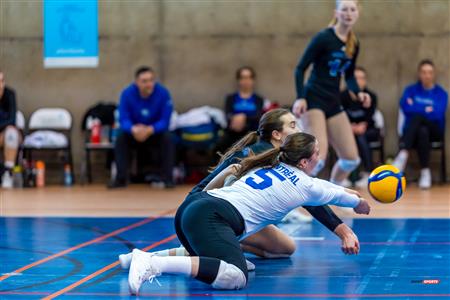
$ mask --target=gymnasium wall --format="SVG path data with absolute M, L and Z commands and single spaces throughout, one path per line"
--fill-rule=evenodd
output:
M 234 70 L 241 65 L 253 65 L 258 73 L 258 90 L 265 96 L 286 105 L 292 103 L 295 97 L 293 71 L 300 55 L 313 34 L 327 25 L 332 16 L 335 1 L 309 0 L 293 1 L 99 1 L 100 65 L 97 69 L 44 69 L 42 54 L 42 3 L 38 1 L 2 1 L 0 3 L 0 66 L 6 73 L 8 83 L 17 90 L 19 107 L 28 117 L 34 109 L 45 106 L 60 106 L 68 108 L 75 116 L 75 129 L 73 133 L 75 157 L 77 164 L 82 158 L 82 140 L 79 128 L 82 115 L 89 106 L 101 99 L 117 101 L 120 92 L 133 78 L 133 70 L 144 63 L 155 67 L 162 82 L 171 90 L 177 111 L 182 112 L 193 106 L 206 105 L 222 106 L 224 95 L 234 88 Z M 379 106 L 387 119 L 387 154 L 394 154 L 397 148 L 396 128 L 398 100 L 404 86 L 415 80 L 416 63 L 422 58 L 429 57 L 436 61 L 439 81 L 445 88 L 449 88 L 450 52 L 450 6 L 448 0 L 371 0 L 363 2 L 362 15 L 356 29 L 362 45 L 359 63 L 368 69 L 370 76 L 370 87 L 379 94 Z

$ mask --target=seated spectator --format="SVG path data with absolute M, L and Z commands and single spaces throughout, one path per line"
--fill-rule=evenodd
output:
M 229 147 L 248 133 L 248 132 L 257 130 L 259 120 L 262 114 L 264 101 L 262 97 L 254 92 L 255 84 L 256 74 L 252 67 L 245 66 L 238 69 L 236 73 L 236 77 L 238 85 L 238 91 L 227 96 L 225 102 L 225 111 L 228 122 L 228 126 L 225 130 L 224 134 L 218 143 L 215 150 L 224 154 Z
M 370 95 L 371 99 L 370 106 L 366 107 L 357 99 L 356 95 L 348 90 L 341 93 L 341 102 L 349 118 L 357 144 L 360 157 L 361 157 L 364 170 L 361 175 L 361 179 L 356 182 L 357 187 L 361 187 L 367 185 L 368 174 L 374 169 L 373 162 L 372 152 L 369 144 L 371 141 L 378 140 L 380 135 L 380 130 L 375 127 L 373 118 L 377 105 L 377 95 L 367 87 L 367 73 L 365 69 L 361 67 L 355 67 L 355 77 L 360 90 Z
M 111 188 L 115 188 L 127 186 L 128 176 L 128 170 L 130 150 L 133 149 L 144 150 L 142 149 L 157 150 L 161 163 L 161 176 L 166 188 L 173 187 L 172 173 L 174 162 L 174 148 L 168 129 L 173 108 L 171 97 L 169 91 L 161 84 L 155 81 L 155 72 L 149 67 L 140 67 L 135 73 L 135 81 L 123 90 L 120 98 L 119 111 L 120 132 L 115 143 L 115 160 L 117 168 L 117 172 L 116 179 L 108 185 Z
M 5 74 L 0 69 L 0 147 L 4 147 L 4 172 L 2 176 L 2 188 L 12 188 L 13 184 L 12 177 L 12 169 L 15 165 L 16 160 L 21 137 L 19 131 L 15 126 L 16 120 L 16 99 L 14 90 L 5 85 Z
M 432 181 L 429 165 L 431 145 L 432 141 L 441 141 L 443 137 L 445 128 L 445 117 L 448 100 L 448 94 L 441 86 L 435 83 L 435 66 L 431 60 L 424 60 L 419 63 L 418 69 L 419 77 L 419 81 L 405 88 L 403 95 L 400 101 L 400 108 L 404 115 L 405 121 L 402 130 L 400 144 L 400 151 L 396 157 L 393 164 L 403 172 L 409 156 L 409 151 L 414 148 L 418 153 L 421 170 L 419 181 L 419 187 L 423 189 L 427 189 L 431 187 Z

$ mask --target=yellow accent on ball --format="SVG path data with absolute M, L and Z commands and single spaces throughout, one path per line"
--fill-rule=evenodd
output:
M 400 171 L 395 166 L 391 165 L 383 165 L 373 170 L 369 177 L 368 182 L 368 190 L 372 197 L 379 202 L 384 203 L 392 203 L 400 199 L 404 192 L 406 187 L 406 179 L 402 174 L 400 178 Z

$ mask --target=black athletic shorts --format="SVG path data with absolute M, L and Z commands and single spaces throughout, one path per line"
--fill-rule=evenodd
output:
M 241 215 L 235 207 L 227 201 L 210 195 L 206 192 L 198 192 L 200 193 L 190 194 L 178 209 L 175 218 L 175 229 L 179 240 L 191 256 L 197 256 L 215 258 L 222 260 L 237 267 L 243 271 L 246 277 L 248 273 L 244 255 L 239 243 L 238 236 L 242 235 L 245 229 L 245 224 Z
M 308 106 L 308 110 L 313 109 L 319 109 L 323 111 L 325 115 L 326 119 L 330 118 L 344 111 L 344 109 L 340 102 L 339 95 L 336 96 L 338 97 L 332 96 L 318 95 L 310 90 L 306 90 L 306 94 L 305 96 Z

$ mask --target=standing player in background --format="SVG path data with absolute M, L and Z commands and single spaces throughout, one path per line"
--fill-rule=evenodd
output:
M 328 143 L 331 143 L 339 158 L 332 170 L 330 181 L 340 185 L 344 180 L 360 163 L 357 147 L 350 123 L 344 111 L 340 101 L 340 84 L 341 76 L 345 75 L 347 87 L 365 107 L 369 107 L 371 100 L 368 94 L 360 91 L 354 76 L 354 71 L 359 49 L 359 43 L 352 29 L 359 16 L 358 2 L 354 0 L 338 0 L 336 4 L 335 17 L 329 27 L 319 32 L 311 41 L 297 66 L 295 75 L 297 95 L 297 99 L 293 106 L 293 112 L 298 117 L 303 115 L 302 120 L 306 131 L 315 136 L 318 140 L 321 151 L 318 163 L 311 175 L 316 176 L 324 166 L 328 151 Z M 304 85 L 304 73 L 312 63 L 313 69 L 306 85 Z

